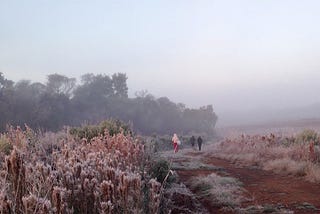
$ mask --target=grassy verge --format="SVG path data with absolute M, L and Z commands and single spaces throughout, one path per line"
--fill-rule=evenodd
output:
M 236 179 L 231 177 L 222 177 L 214 173 L 207 176 L 201 176 L 195 177 L 191 179 L 191 188 L 195 190 L 202 199 L 206 199 L 210 202 L 212 206 L 219 207 L 226 207 L 233 208 L 239 206 L 243 199 L 242 194 L 243 190 L 241 186 L 243 184 Z

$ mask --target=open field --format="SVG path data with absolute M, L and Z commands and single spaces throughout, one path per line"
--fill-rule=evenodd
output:
M 314 118 L 310 118 L 312 119 L 305 119 L 286 121 L 278 121 L 262 123 L 251 125 L 233 126 L 223 127 L 217 128 L 217 133 L 223 137 L 235 137 L 240 135 L 244 133 L 252 135 L 257 134 L 266 134 L 275 133 L 285 135 L 291 135 L 302 131 L 306 129 L 312 129 L 316 131 L 320 132 L 320 119 Z
M 124 133 L 123 128 L 111 126 L 103 132 L 92 132 L 101 126 L 91 126 L 69 131 L 65 130 L 57 133 L 36 133 L 26 126 L 26 130 L 11 127 L 7 132 L 0 135 L 1 184 L 0 201 L 0 213 L 87 213 L 89 209 L 94 213 L 159 213 L 184 214 L 229 213 L 320 213 L 320 165 L 319 134 L 313 129 L 282 134 L 275 132 L 265 134 L 257 132 L 251 135 L 244 133 L 219 139 L 213 142 L 205 140 L 202 151 L 197 150 L 189 145 L 187 135 L 180 139 L 183 141 L 178 153 L 173 152 L 170 138 L 133 136 Z

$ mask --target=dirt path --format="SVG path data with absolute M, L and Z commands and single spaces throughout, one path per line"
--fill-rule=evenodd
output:
M 224 168 L 224 170 L 214 171 L 216 170 L 189 170 L 177 171 L 182 181 L 186 183 L 192 176 L 205 175 L 214 172 L 223 176 L 227 175 L 236 178 L 242 182 L 244 186 L 243 187 L 247 190 L 246 197 L 253 199 L 242 204 L 242 207 L 247 207 L 253 205 L 263 205 L 268 204 L 280 206 L 280 205 L 284 208 L 294 211 L 294 213 L 320 213 L 320 210 L 313 209 L 311 205 L 319 209 L 320 207 L 320 184 L 316 184 L 308 182 L 300 178 L 284 176 L 257 169 L 243 168 L 239 168 L 227 161 L 208 156 L 203 158 L 203 162 L 207 164 Z M 205 201 L 203 201 L 204 206 L 212 213 L 216 213 L 217 209 L 211 206 Z M 193 156 L 197 156 L 202 153 L 192 152 L 187 155 Z

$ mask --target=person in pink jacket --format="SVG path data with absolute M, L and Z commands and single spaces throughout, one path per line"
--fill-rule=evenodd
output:
M 178 151 L 178 145 L 179 147 L 178 143 L 179 145 L 179 139 L 176 133 L 175 132 L 172 138 L 172 141 L 174 149 L 174 153 L 177 153 Z

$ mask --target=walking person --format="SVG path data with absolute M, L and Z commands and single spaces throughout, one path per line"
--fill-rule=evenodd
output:
M 203 140 L 202 139 L 200 135 L 197 140 L 198 146 L 199 147 L 199 151 L 201 151 L 201 148 Z
M 175 132 L 172 138 L 172 141 L 174 149 L 174 153 L 177 153 L 178 151 L 178 149 L 179 139 L 176 133 Z
M 194 148 L 195 142 L 196 140 L 194 136 L 193 136 L 190 138 L 190 142 L 193 149 Z

